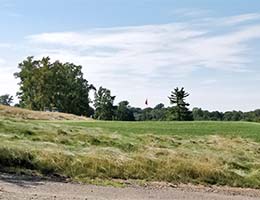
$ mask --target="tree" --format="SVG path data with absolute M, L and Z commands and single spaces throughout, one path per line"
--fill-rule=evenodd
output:
M 184 121 L 193 120 L 191 111 L 187 108 L 190 104 L 185 102 L 185 98 L 189 96 L 190 95 L 186 92 L 185 92 L 184 88 L 179 89 L 178 87 L 171 92 L 171 96 L 169 97 L 170 103 L 174 105 L 170 111 L 170 113 L 174 116 L 170 116 L 173 118 L 171 119 L 175 119 L 179 121 Z
M 89 106 L 90 99 L 89 98 L 89 91 L 92 86 L 88 84 L 87 80 L 83 78 L 82 67 L 71 63 L 62 63 L 58 61 L 51 63 L 49 57 L 45 57 L 40 60 L 34 60 L 33 57 L 29 57 L 19 64 L 20 72 L 15 73 L 16 78 L 20 79 L 20 91 L 18 92 L 18 96 L 20 100 L 20 106 L 30 109 L 43 111 L 47 109 L 51 111 L 56 110 L 63 112 L 70 113 L 78 115 L 84 115 L 88 116 L 90 107 Z
M 6 94 L 1 96 L 0 97 L 0 104 L 4 105 L 9 106 L 13 103 L 13 96 L 9 95 L 10 94 Z
M 142 111 L 141 120 L 144 121 L 149 121 L 153 119 L 152 113 L 153 109 L 154 108 L 149 107 L 148 108 L 144 108 Z
M 101 120 L 110 120 L 114 119 L 115 107 L 113 106 L 115 98 L 115 96 L 111 96 L 111 91 L 105 88 L 101 87 L 95 92 L 94 97 L 94 106 L 96 110 L 95 111 L 94 118 Z
M 142 112 L 143 112 L 141 108 L 131 107 L 130 109 L 133 114 L 135 121 L 141 121 L 142 119 Z
M 166 107 L 165 109 L 164 104 L 160 103 L 161 104 L 156 105 L 152 111 L 151 110 L 152 120 L 158 121 L 161 121 L 166 119 Z
M 197 121 L 201 120 L 205 120 L 204 116 L 205 118 L 204 111 L 200 108 L 194 108 L 192 109 L 193 119 Z
M 116 119 L 120 121 L 135 121 L 135 119 L 132 111 L 128 101 L 121 101 L 118 105 L 116 109 Z
M 227 111 L 229 112 L 225 112 L 223 116 L 223 120 L 226 121 L 239 121 L 243 119 L 243 113 L 240 111 Z M 248 121 L 253 121 L 252 119 Z

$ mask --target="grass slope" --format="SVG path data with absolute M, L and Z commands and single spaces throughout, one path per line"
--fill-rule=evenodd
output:
M 20 119 L 35 120 L 90 120 L 87 118 L 78 116 L 70 114 L 56 112 L 41 112 L 28 110 L 14 107 L 6 106 L 0 104 L 0 116 L 5 117 Z
M 124 122 L 82 121 L 39 121 L 0 117 L 0 165 L 2 170 L 50 175 L 56 174 L 70 178 L 74 180 L 85 181 L 98 178 L 103 180 L 118 179 L 135 179 L 149 181 L 165 181 L 177 183 L 211 184 L 260 188 L 260 124 L 254 123 L 236 122 Z

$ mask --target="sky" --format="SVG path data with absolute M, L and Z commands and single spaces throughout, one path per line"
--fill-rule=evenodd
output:
M 112 94 L 116 96 L 116 103 L 123 100 L 128 100 L 132 106 L 145 107 L 145 100 L 148 99 L 149 106 L 153 107 L 159 103 L 169 104 L 168 96 L 175 87 L 184 87 L 190 94 L 187 100 L 190 104 L 190 108 L 199 107 L 204 109 L 225 111 L 230 110 L 237 110 L 248 111 L 260 108 L 260 0 L 254 0 L 146 0 L 22 0 L 0 0 L 0 94 L 7 94 L 15 95 L 19 88 L 13 74 L 18 71 L 17 65 L 28 56 L 33 56 L 37 59 L 48 55 L 53 61 L 72 62 L 83 67 L 84 77 L 97 87 L 102 86 L 111 90 Z

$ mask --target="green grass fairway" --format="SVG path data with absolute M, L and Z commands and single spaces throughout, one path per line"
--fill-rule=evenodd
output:
M 260 188 L 260 124 L 256 123 L 236 122 L 116 122 L 94 121 L 37 121 L 12 118 L 0 117 L 0 165 L 2 170 L 11 172 L 30 173 L 42 175 L 50 175 L 54 174 L 71 178 L 72 180 L 87 181 L 94 179 L 106 181 L 120 179 L 132 179 L 148 181 L 165 181 L 175 183 L 213 184 L 245 187 Z
M 69 121 L 61 123 L 71 126 L 76 126 L 88 128 L 101 128 L 105 131 L 119 133 L 124 135 L 135 134 L 149 134 L 149 133 L 157 135 L 177 135 L 185 137 L 191 137 L 211 135 L 230 136 L 234 136 L 246 138 L 250 138 L 256 140 L 260 142 L 260 123 L 236 122 L 198 122 L 160 122 L 156 121 L 152 122 L 118 122 L 114 121 L 110 122 L 105 121 L 85 122 L 72 122 Z

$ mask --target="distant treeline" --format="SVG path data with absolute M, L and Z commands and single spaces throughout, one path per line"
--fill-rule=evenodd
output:
M 193 108 L 192 112 L 194 120 L 198 121 L 201 120 L 223 121 L 243 121 L 260 122 L 260 109 L 258 109 L 254 111 L 247 112 L 237 111 L 231 111 L 223 112 L 215 111 L 211 112 L 206 110 L 202 110 L 201 108 Z
M 36 61 L 33 57 L 29 57 L 19 64 L 19 71 L 13 75 L 20 80 L 19 84 L 20 88 L 16 95 L 20 101 L 16 106 L 33 110 L 44 111 L 53 111 L 69 113 L 77 115 L 82 115 L 101 120 L 139 121 L 153 120 L 156 121 L 188 121 L 197 120 L 232 121 L 249 121 L 260 122 L 260 110 L 249 112 L 234 111 L 225 113 L 216 111 L 211 112 L 198 108 L 194 108 L 191 112 L 189 109 L 189 103 L 186 102 L 186 98 L 190 95 L 182 88 L 175 87 L 168 98 L 171 105 L 170 107 L 165 107 L 164 104 L 159 104 L 153 108 L 146 108 L 144 109 L 131 107 L 127 100 L 122 101 L 115 106 L 114 103 L 116 97 L 112 95 L 110 90 L 103 87 L 97 88 L 91 84 L 83 77 L 82 66 L 76 65 L 72 63 L 62 63 L 59 61 L 51 62 L 48 56 Z M 13 96 L 7 94 L 0 96 L 0 104 L 11 105 L 13 101 Z M 94 92 L 94 99 L 90 99 L 89 94 L 90 90 Z M 93 102 L 93 108 L 91 105 Z
M 260 109 L 253 111 L 248 112 L 236 111 L 230 111 L 224 112 L 203 110 L 200 108 L 193 108 L 192 111 L 192 120 L 199 121 L 245 121 L 256 122 L 260 122 Z M 159 104 L 153 108 L 147 108 L 143 109 L 139 108 L 130 108 L 133 113 L 134 117 L 136 121 L 144 121 L 148 120 L 159 121 L 168 121 L 175 120 L 172 117 L 171 111 L 171 107 L 166 107 L 165 108 L 163 104 Z

